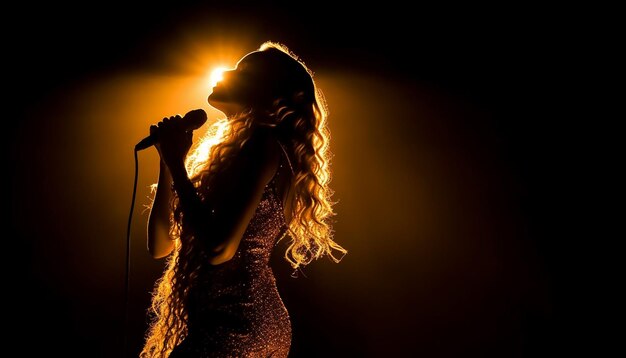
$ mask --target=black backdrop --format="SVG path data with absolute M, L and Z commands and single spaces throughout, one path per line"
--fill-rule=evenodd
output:
M 74 110 L 82 87 L 99 83 L 121 71 L 168 72 L 161 51 L 191 33 L 211 32 L 212 37 L 244 32 L 253 47 L 241 49 L 243 54 L 266 40 L 283 42 L 303 58 L 324 82 L 336 84 L 327 92 L 334 140 L 336 193 L 339 198 L 336 239 L 351 252 L 338 265 L 325 260 L 312 264 L 305 278 L 293 280 L 279 255 L 273 259 L 279 285 L 294 324 L 293 357 L 386 356 L 466 357 L 540 357 L 580 345 L 576 325 L 586 314 L 568 315 L 572 297 L 565 294 L 565 281 L 571 274 L 563 249 L 575 243 L 566 239 L 576 228 L 561 225 L 571 203 L 565 194 L 573 185 L 565 170 L 575 155 L 564 134 L 573 126 L 558 111 L 564 69 L 562 51 L 576 35 L 552 10 L 508 7 L 435 8 L 422 5 L 407 7 L 390 2 L 353 6 L 323 3 L 235 5 L 185 2 L 136 5 L 106 2 L 79 5 L 33 4 L 11 11 L 19 25 L 6 27 L 7 71 L 10 117 L 8 151 L 10 156 L 11 226 L 16 247 L 9 255 L 19 263 L 8 270 L 8 284 L 18 288 L 17 305 L 8 310 L 18 336 L 32 340 L 22 347 L 34 355 L 55 352 L 92 357 L 119 356 L 125 228 L 132 179 L 130 146 L 120 163 L 112 159 L 105 165 L 80 146 L 81 129 L 65 132 L 79 120 L 83 129 L 93 125 Z M 145 257 L 142 240 L 144 217 L 136 216 L 131 305 L 131 350 L 141 345 L 148 291 L 163 266 Z M 98 132 L 87 139 L 105 154 L 110 146 L 108 139 L 117 133 Z M 90 108 L 105 114 L 119 104 L 102 99 Z M 98 177 L 98 187 L 87 185 Z

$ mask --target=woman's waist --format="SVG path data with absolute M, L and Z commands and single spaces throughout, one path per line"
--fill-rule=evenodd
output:
M 276 280 L 271 270 L 263 270 L 259 271 L 233 273 L 226 275 L 212 276 L 198 281 L 196 285 L 191 290 L 190 294 L 198 294 L 203 296 L 214 297 L 234 296 L 244 298 L 268 290 L 273 292 L 276 288 Z
M 212 291 L 207 291 L 203 294 L 196 295 L 194 300 L 189 301 L 188 311 L 190 320 L 194 320 L 198 318 L 223 322 L 222 318 L 236 322 L 243 320 L 254 319 L 254 317 L 271 316 L 275 317 L 284 311 L 286 314 L 286 309 L 275 285 L 270 284 L 251 288 L 245 288 L 238 287 L 231 289 L 223 289 Z

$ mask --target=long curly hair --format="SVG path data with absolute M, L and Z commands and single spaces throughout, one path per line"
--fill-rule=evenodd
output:
M 326 255 L 336 262 L 340 261 L 348 251 L 333 240 L 332 217 L 336 215 L 333 210 L 332 191 L 328 185 L 331 180 L 329 143 L 330 133 L 327 124 L 327 107 L 322 92 L 315 86 L 312 73 L 301 60 L 281 44 L 266 42 L 259 49 L 275 57 L 284 74 L 276 76 L 278 81 L 285 79 L 292 83 L 284 94 L 273 100 L 268 108 L 250 110 L 232 117 L 219 120 L 212 125 L 187 158 L 186 165 L 191 180 L 203 200 L 209 200 L 213 181 L 227 166 L 259 127 L 270 127 L 289 154 L 295 175 L 292 177 L 291 188 L 295 193 L 291 198 L 292 218 L 285 233 L 278 241 L 288 236 L 291 240 L 284 256 L 295 272 L 312 261 Z M 175 248 L 168 258 L 164 274 L 156 283 L 151 306 L 152 319 L 140 357 L 166 357 L 187 336 L 188 300 L 189 289 L 195 285 L 197 277 L 210 268 L 206 253 L 191 231 L 186 226 L 175 194 L 172 203 L 170 234 L 175 240 Z M 335 256 L 334 249 L 342 254 L 339 258 Z

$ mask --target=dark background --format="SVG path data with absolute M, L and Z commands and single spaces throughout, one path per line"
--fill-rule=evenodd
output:
M 576 26 L 561 9 L 508 6 L 437 7 L 415 4 L 409 8 L 392 2 L 340 7 L 338 3 L 235 5 L 184 2 L 136 5 L 112 2 L 90 2 L 83 5 L 28 4 L 7 13 L 18 25 L 4 27 L 8 62 L 5 83 L 9 88 L 9 138 L 12 241 L 20 275 L 9 275 L 8 282 L 18 288 L 17 303 L 9 312 L 17 336 L 33 340 L 23 348 L 32 354 L 54 353 L 90 357 L 120 357 L 126 219 L 132 184 L 132 146 L 145 132 L 130 132 L 128 143 L 114 140 L 121 133 L 99 129 L 99 122 L 84 113 L 97 112 L 104 118 L 120 106 L 146 103 L 108 101 L 107 97 L 80 104 L 84 92 L 123 73 L 168 73 L 173 70 L 164 55 L 187 37 L 247 35 L 243 55 L 267 40 L 285 43 L 318 74 L 329 103 L 337 210 L 336 240 L 350 251 L 339 265 L 325 259 L 307 266 L 305 277 L 294 280 L 279 254 L 272 260 L 280 289 L 294 325 L 292 357 L 395 356 L 452 357 L 537 357 L 587 349 L 591 344 L 584 322 L 593 315 L 584 309 L 585 283 L 592 281 L 578 268 L 578 239 L 587 229 L 577 206 L 588 198 L 577 169 L 593 161 L 574 134 L 586 131 L 563 108 L 571 109 L 570 84 L 579 80 L 569 77 L 575 62 L 572 50 L 586 40 L 584 27 Z M 145 216 L 134 212 L 130 340 L 132 351 L 140 348 L 150 288 L 162 269 L 163 261 L 152 261 L 143 250 Z M 141 188 L 156 180 L 155 166 L 142 165 Z M 138 207 L 145 203 L 145 189 L 138 197 Z

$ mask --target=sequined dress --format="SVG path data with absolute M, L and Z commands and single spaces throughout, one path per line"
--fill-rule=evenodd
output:
M 236 253 L 232 259 L 205 272 L 200 278 L 200 283 L 189 295 L 188 337 L 171 353 L 170 358 L 192 357 L 196 358 L 213 357 L 287 357 L 291 343 L 291 324 L 289 316 L 277 289 L 275 278 L 269 263 L 271 252 L 277 241 L 287 230 L 283 207 L 276 185 L 279 169 L 265 188 L 260 202 L 243 236 Z M 281 167 L 285 158 L 293 173 L 289 158 L 281 144 L 284 156 L 281 155 Z

